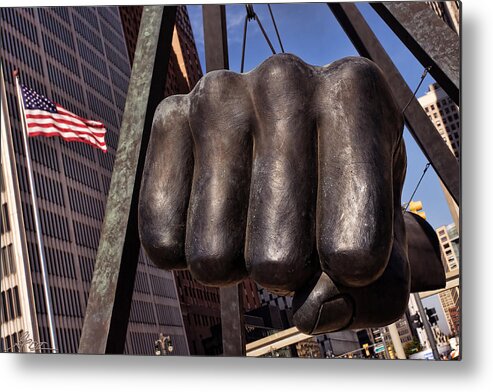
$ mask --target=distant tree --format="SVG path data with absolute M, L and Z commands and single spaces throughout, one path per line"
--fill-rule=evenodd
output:
M 407 357 L 418 352 L 422 351 L 422 347 L 419 341 L 415 338 L 413 341 L 409 342 L 404 345 L 404 350 Z

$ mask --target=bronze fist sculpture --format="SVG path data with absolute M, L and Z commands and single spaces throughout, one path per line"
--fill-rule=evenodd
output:
M 415 290 L 434 288 L 444 284 L 435 238 L 425 222 L 415 223 L 416 217 L 408 217 L 432 259 L 422 260 L 419 248 L 416 264 L 417 277 L 412 276 L 414 262 L 409 263 L 405 221 L 401 206 L 401 193 L 406 167 L 405 147 L 402 139 L 403 119 L 383 75 L 377 66 L 364 58 L 346 58 L 323 67 L 310 66 L 293 55 L 274 55 L 248 74 L 238 74 L 224 70 L 208 73 L 188 95 L 175 95 L 164 100 L 156 110 L 140 194 L 139 229 L 142 244 L 153 263 L 165 269 L 189 269 L 193 277 L 205 285 L 222 286 L 236 283 L 248 276 L 273 293 L 293 295 L 294 323 L 304 333 L 315 334 L 344 329 L 386 325 L 398 319 L 406 309 L 412 282 Z M 421 286 L 419 279 L 432 276 Z M 439 271 L 430 275 L 430 268 Z

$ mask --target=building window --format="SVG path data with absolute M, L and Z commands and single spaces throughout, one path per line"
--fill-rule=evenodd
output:
M 3 234 L 10 231 L 11 230 L 10 226 L 10 222 L 8 212 L 7 203 L 3 203 L 2 205 L 1 212 L 1 233 Z

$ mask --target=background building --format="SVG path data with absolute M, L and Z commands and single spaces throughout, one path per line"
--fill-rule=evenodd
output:
M 452 101 L 438 84 L 435 83 L 430 85 L 426 94 L 418 99 L 418 100 L 446 144 L 454 154 L 458 160 L 460 160 L 461 142 L 461 133 L 459 107 Z M 446 226 L 437 227 L 436 232 L 439 240 L 443 265 L 446 272 L 458 270 L 460 266 L 460 241 L 459 232 L 460 224 L 459 220 L 460 214 L 459 208 L 442 183 L 441 184 L 454 222 Z M 442 291 L 438 295 L 448 325 L 453 335 L 458 334 L 459 330 L 460 310 L 460 291 L 458 286 L 451 289 Z M 433 3 L 441 7 L 446 7 L 458 10 L 459 4 L 456 2 Z M 457 15 L 457 27 L 458 25 L 458 13 Z
M 458 34 L 460 33 L 460 1 L 436 1 L 434 2 L 427 2 L 428 4 L 443 21 L 453 30 Z
M 102 121 L 108 129 L 106 139 L 109 152 L 105 154 L 83 143 L 68 143 L 59 138 L 33 137 L 29 142 L 37 191 L 50 288 L 55 316 L 56 335 L 59 352 L 77 352 L 83 322 L 111 177 L 131 68 L 118 7 L 45 7 L 39 8 L 1 8 L 1 59 L 4 70 L 13 148 L 12 160 L 17 172 L 8 170 L 14 186 L 18 182 L 20 199 L 9 199 L 10 211 L 23 211 L 19 216 L 20 230 L 25 236 L 25 244 L 21 244 L 19 250 L 12 253 L 17 270 L 25 272 L 17 284 L 20 302 L 25 301 L 31 308 L 22 313 L 22 317 L 32 314 L 28 331 L 39 331 L 39 340 L 49 342 L 48 328 L 28 185 L 12 72 L 17 67 L 22 82 L 80 116 Z M 161 332 L 172 337 L 175 354 L 182 355 L 189 353 L 173 274 L 153 267 L 141 253 L 139 260 L 125 350 L 128 354 L 154 354 L 154 342 Z M 2 296 L 16 298 L 11 283 L 2 278 Z M 8 249 L 7 235 L 2 235 L 2 245 Z M 9 317 L 19 318 L 16 312 L 8 311 Z M 8 331 L 4 331 L 2 322 L 2 339 L 6 339 Z M 16 324 L 15 332 L 19 333 L 21 326 Z M 1 166 L 4 173 L 8 165 Z M 24 246 L 28 255 L 21 252 Z
M 446 144 L 454 154 L 459 161 L 460 159 L 460 141 L 461 137 L 459 107 L 454 103 L 437 83 L 429 85 L 427 93 L 418 100 Z M 441 181 L 440 183 L 443 191 L 450 211 L 456 227 L 459 228 L 459 208 Z

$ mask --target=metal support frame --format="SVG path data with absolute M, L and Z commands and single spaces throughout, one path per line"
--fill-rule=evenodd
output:
M 404 113 L 406 124 L 414 138 L 457 204 L 460 205 L 460 168 L 456 158 L 446 145 L 405 81 L 365 20 L 354 4 L 350 3 L 328 3 L 329 7 L 361 56 L 365 57 L 373 61 L 382 69 L 393 92 L 399 107 L 404 108 L 412 97 L 412 99 Z
M 137 224 L 138 197 L 154 111 L 162 98 L 166 81 L 168 64 L 171 52 L 172 38 L 176 15 L 176 6 L 144 6 L 136 51 L 120 133 L 120 138 L 107 203 L 106 210 L 86 312 L 79 349 L 79 353 L 123 353 L 124 349 L 140 246 Z
M 173 31 L 176 15 L 176 6 L 145 6 L 143 12 L 137 47 L 120 134 L 120 138 L 96 263 L 79 349 L 79 353 L 123 353 L 124 348 L 140 246 L 137 229 L 137 205 L 143 167 L 150 135 L 153 114 L 160 100 L 165 85 Z M 410 3 L 371 4 L 375 9 L 424 66 L 432 65 L 431 73 L 453 100 L 459 105 L 459 84 L 457 64 L 448 57 L 450 53 L 443 55 L 421 35 L 429 28 L 452 44 L 451 51 L 457 50 L 457 41 L 439 26 L 427 24 L 424 30 L 411 24 L 417 22 L 409 8 L 416 6 Z M 385 74 L 400 107 L 404 108 L 413 94 L 372 31 L 353 3 L 328 3 L 330 8 L 360 54 L 378 64 Z M 442 140 L 417 100 L 413 97 L 404 114 L 407 125 L 415 139 L 456 202 L 460 200 L 460 182 L 458 162 Z M 223 355 L 228 356 L 246 356 L 246 344 L 243 320 L 243 295 L 242 284 L 220 289 L 223 345 Z M 225 5 L 203 5 L 206 71 L 229 69 Z M 291 329 L 289 338 L 302 340 L 308 338 L 295 329 Z M 260 355 L 258 351 L 253 346 L 249 348 L 249 355 Z M 418 305 L 420 300 L 416 294 Z
M 460 42 L 458 34 L 443 22 L 428 5 L 423 2 L 409 2 L 369 3 L 374 9 L 425 68 L 431 66 L 430 73 L 437 82 L 456 104 L 460 106 Z
M 223 356 L 245 356 L 246 352 L 246 342 L 244 326 L 243 303 L 243 286 L 241 283 L 230 287 L 220 288 L 221 318 L 222 334 Z M 229 68 L 225 5 L 203 5 L 204 42 L 205 46 L 206 70 L 208 72 L 216 70 Z

